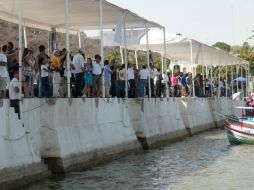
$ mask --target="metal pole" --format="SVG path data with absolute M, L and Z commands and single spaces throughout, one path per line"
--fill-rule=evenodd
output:
M 19 78 L 20 84 L 19 89 L 21 94 L 22 92 L 22 61 L 23 45 L 22 29 L 22 27 L 23 21 L 22 23 L 23 17 L 23 0 L 19 0 Z
M 212 83 L 213 85 L 213 81 L 212 78 L 213 80 L 212 74 L 213 76 L 213 66 L 211 66 L 211 77 L 210 75 L 211 79 L 210 83 L 211 85 L 211 97 L 213 97 L 213 86 Z
M 124 60 L 122 47 L 120 44 L 120 53 L 122 66 L 124 64 Z
M 203 87 L 203 94 L 202 94 L 204 98 L 205 96 L 205 84 L 204 80 L 205 82 L 204 71 L 204 65 L 203 52 L 203 47 L 201 44 L 201 46 L 202 50 L 201 48 L 202 52 L 202 81 L 203 85 L 202 83 Z
M 213 66 L 213 55 L 211 55 L 211 67 L 210 76 L 211 74 L 210 78 L 211 92 L 211 97 L 213 97 L 213 88 L 212 84 L 213 84 L 212 80 Z
M 164 69 L 164 57 L 162 52 L 161 54 L 161 69 L 162 73 Z
M 247 69 L 247 64 L 245 64 L 245 76 L 246 80 L 245 85 L 245 90 L 246 98 L 248 95 L 248 84 L 247 86 L 248 82 L 248 78 Z
M 126 37 L 127 39 L 126 32 L 126 14 L 125 9 L 123 13 L 124 15 L 124 56 L 125 72 L 125 97 L 128 98 L 128 79 L 127 72 L 128 68 L 127 63 L 128 59 L 127 58 L 127 44 Z
M 218 77 L 218 84 L 217 97 L 219 98 L 221 94 L 221 85 L 220 81 L 221 77 L 220 72 L 221 69 L 220 64 L 218 70 L 219 70 Z M 220 61 L 221 63 L 221 58 Z
M 135 50 L 135 56 L 136 68 L 138 69 L 139 68 L 138 63 L 138 59 L 137 50 Z
M 234 94 L 233 81 L 233 65 L 231 65 L 231 94 L 233 95 Z
M 228 68 L 226 64 L 226 97 L 228 97 L 228 89 L 227 91 L 228 85 Z
M 240 67 L 241 65 L 241 77 L 243 77 L 243 70 L 242 61 Z M 243 88 L 243 79 L 241 82 L 241 91 L 242 93 L 244 89 Z
M 164 55 L 163 68 L 161 69 L 165 69 L 161 71 L 164 72 L 165 72 L 166 75 L 166 71 L 167 67 L 166 69 L 167 65 L 167 52 L 166 41 L 166 37 L 165 26 L 163 29 L 163 36 L 164 50 Z
M 191 60 L 191 66 L 193 63 L 193 47 L 191 39 L 190 42 L 190 60 L 191 58 L 190 62 Z M 195 92 L 194 79 L 193 81 L 192 79 L 193 91 L 193 97 L 195 97 Z M 193 79 L 196 77 L 195 74 L 195 67 L 193 67 Z
M 248 81 L 246 85 L 247 88 L 248 86 L 248 90 L 250 88 L 251 89 L 249 85 L 250 85 L 249 82 L 249 76 L 251 75 L 250 70 L 249 63 L 248 61 L 247 67 L 247 71 L 248 75 L 247 76 L 248 79 L 246 80 Z M 248 84 L 248 85 L 247 86 L 247 84 Z
M 66 42 L 67 58 L 66 56 L 67 60 L 67 95 L 69 99 L 71 97 L 70 82 L 71 73 L 70 72 L 70 48 L 69 31 L 69 0 L 65 0 L 65 22 L 66 38 Z
M 27 48 L 27 35 L 26 28 L 24 24 L 24 20 L 23 23 L 23 29 L 24 43 L 24 47 Z
M 151 87 L 150 76 L 151 78 L 150 73 L 150 59 L 149 52 L 150 54 L 149 49 L 149 37 L 148 30 L 147 21 L 146 24 L 146 37 L 147 51 L 147 68 L 149 72 L 148 78 L 148 82 L 149 94 L 149 98 L 151 98 Z
M 81 32 L 79 30 L 78 34 L 78 38 L 79 48 L 82 48 L 81 36 Z
M 102 68 L 104 68 L 104 49 L 103 44 L 104 46 L 103 31 L 103 0 L 100 0 L 99 4 L 100 12 L 100 37 L 101 41 L 100 46 L 101 62 Z M 103 99 L 105 97 L 105 93 L 104 78 L 104 71 L 102 74 L 102 95 Z
M 238 78 L 238 64 L 236 64 L 236 78 Z M 237 93 L 239 88 L 238 85 L 238 81 L 236 81 L 237 85 Z

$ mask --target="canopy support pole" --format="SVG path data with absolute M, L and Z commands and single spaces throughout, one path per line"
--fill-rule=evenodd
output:
M 66 38 L 66 42 L 67 58 L 66 56 L 67 62 L 67 95 L 69 99 L 71 97 L 70 84 L 70 79 L 71 75 L 70 70 L 70 47 L 69 30 L 69 0 L 65 0 L 65 22 Z
M 193 47 L 191 39 L 190 41 L 190 55 L 191 65 L 193 65 Z M 192 85 L 193 97 L 195 97 L 195 84 L 193 79 L 192 81 Z M 195 66 L 193 66 L 193 77 L 192 78 L 194 79 L 196 77 Z
M 212 86 L 213 82 L 213 76 L 212 78 L 213 72 L 213 55 L 211 55 L 211 64 L 210 77 L 210 83 L 211 93 L 211 97 L 213 97 L 213 84 Z
M 236 78 L 238 78 L 238 64 L 236 64 Z M 238 85 L 238 81 L 236 81 L 237 85 L 237 93 L 239 89 Z
M 162 52 L 161 54 L 161 69 L 162 73 L 164 69 L 164 57 Z
M 247 67 L 247 77 L 246 88 L 249 89 L 249 75 L 251 74 L 250 71 L 250 67 L 248 62 Z
M 226 64 L 226 88 L 225 86 L 226 90 L 226 97 L 228 97 L 228 66 Z
M 150 76 L 151 78 L 150 73 L 151 73 L 150 70 L 150 57 L 149 52 L 150 54 L 149 49 L 149 40 L 148 27 L 147 22 L 145 26 L 146 28 L 146 39 L 147 53 L 147 68 L 149 72 L 148 79 L 148 87 L 149 91 L 148 95 L 149 93 L 149 98 L 151 98 L 151 85 Z
M 203 52 L 203 47 L 201 44 L 201 46 L 202 50 L 201 48 L 202 52 L 202 83 L 203 87 L 202 91 L 203 89 L 203 94 L 202 94 L 204 98 L 205 96 L 205 83 L 204 70 L 204 65 Z
M 163 42 L 164 48 L 163 46 L 164 50 L 164 57 L 163 66 L 162 70 L 163 68 L 162 72 L 165 72 L 166 75 L 167 65 L 167 54 L 166 39 L 166 34 L 165 27 L 163 27 Z
M 234 80 L 233 77 L 233 65 L 231 65 L 231 94 L 233 95 L 234 94 L 234 90 L 233 81 Z
M 138 69 L 139 68 L 138 63 L 138 59 L 137 50 L 135 48 L 135 57 L 136 69 Z
M 127 63 L 128 59 L 127 54 L 127 43 L 126 36 L 127 38 L 126 33 L 126 14 L 125 9 L 123 13 L 124 15 L 124 57 L 125 73 L 125 97 L 128 98 L 128 77 L 127 73 L 128 67 Z
M 241 68 L 241 77 L 243 78 L 243 71 L 242 62 L 240 66 Z M 244 90 L 243 85 L 243 80 L 241 82 L 241 92 L 245 91 Z
M 81 32 L 79 30 L 78 35 L 78 40 L 79 48 L 82 48 L 81 36 Z
M 124 63 L 123 50 L 122 46 L 120 45 L 119 49 L 120 48 L 121 64 L 122 66 Z
M 220 73 L 221 69 L 220 65 L 221 65 L 220 63 L 218 70 L 219 70 L 218 77 L 218 84 L 217 97 L 219 98 L 221 94 L 221 81 L 220 83 L 221 77 Z M 220 61 L 221 63 L 221 58 Z
M 245 92 L 247 98 L 248 95 L 248 77 L 247 64 L 245 66 L 245 79 L 246 77 L 245 86 Z
M 23 34 L 22 30 L 22 26 L 23 22 L 22 23 L 23 17 L 23 0 L 19 0 L 19 80 L 20 84 L 19 89 L 20 93 L 22 93 L 22 61 L 23 45 L 23 39 L 22 34 Z
M 213 66 L 211 66 L 211 71 L 210 69 L 211 77 L 210 75 L 211 81 L 210 80 L 211 89 L 211 97 L 213 97 L 213 76 L 212 78 L 213 72 Z
M 100 0 L 99 4 L 100 14 L 100 39 L 101 41 L 100 46 L 101 62 L 102 68 L 104 68 L 104 49 L 103 44 L 104 46 L 103 30 L 103 0 Z M 105 93 L 104 78 L 104 72 L 102 72 L 102 90 L 101 88 L 102 92 L 102 96 L 103 98 L 105 97 Z
M 24 47 L 27 48 L 27 35 L 26 28 L 24 24 L 24 20 L 23 23 L 23 29 L 24 43 Z

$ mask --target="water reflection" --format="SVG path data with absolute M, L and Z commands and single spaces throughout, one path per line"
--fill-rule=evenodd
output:
M 214 183 L 208 179 L 219 175 L 222 182 L 224 174 L 228 168 L 233 167 L 239 163 L 234 161 L 236 155 L 240 158 L 242 154 L 246 153 L 244 146 L 236 147 L 230 146 L 226 138 L 225 131 L 217 130 L 201 134 L 177 143 L 170 144 L 166 146 L 139 154 L 131 155 L 112 162 L 104 166 L 97 167 L 87 171 L 81 172 L 75 172 L 68 174 L 64 177 L 58 176 L 53 177 L 27 188 L 27 190 L 70 190 L 97 189 L 120 190 L 131 190 L 135 189 L 139 190 L 156 189 L 154 190 L 169 189 L 193 189 L 192 186 L 197 189 L 202 187 L 206 189 L 216 189 Z M 246 151 L 253 157 L 254 155 L 253 151 Z M 207 186 L 210 181 L 211 187 Z M 248 170 L 248 163 L 245 168 Z M 250 158 L 249 162 L 253 161 Z M 230 180 L 225 177 L 225 180 Z M 213 171 L 214 167 L 217 169 Z

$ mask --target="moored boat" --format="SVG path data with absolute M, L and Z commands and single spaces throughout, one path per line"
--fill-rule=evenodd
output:
M 243 127 L 240 125 L 232 124 L 228 124 L 225 126 L 227 130 L 228 141 L 229 139 L 230 144 L 234 145 L 243 144 L 254 144 L 254 128 Z
M 230 144 L 234 145 L 243 144 L 254 144 L 254 118 L 250 117 L 244 117 L 244 114 L 241 115 L 243 116 L 236 116 L 230 115 L 232 116 L 227 116 L 227 121 L 225 127 L 227 131 L 228 141 L 229 139 Z M 250 107 L 237 107 L 242 109 L 242 113 L 244 113 L 244 110 L 247 110 L 254 109 L 254 108 Z

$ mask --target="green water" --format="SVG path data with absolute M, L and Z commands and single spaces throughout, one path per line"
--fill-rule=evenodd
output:
M 82 172 L 75 172 L 68 174 L 64 177 L 59 176 L 50 178 L 24 189 L 27 190 L 81 190 L 85 189 L 92 190 L 96 189 L 117 190 L 147 190 L 151 189 L 160 190 L 176 189 L 183 190 L 198 190 L 213 190 L 223 189 L 227 190 L 250 189 L 254 189 L 253 185 L 254 173 L 254 146 L 230 146 L 226 137 L 226 132 L 223 130 L 216 130 L 197 135 L 191 138 L 187 138 L 183 141 L 167 145 L 163 147 L 139 154 L 131 155 L 125 157 L 111 162 L 106 165 L 94 168 L 90 170 Z

